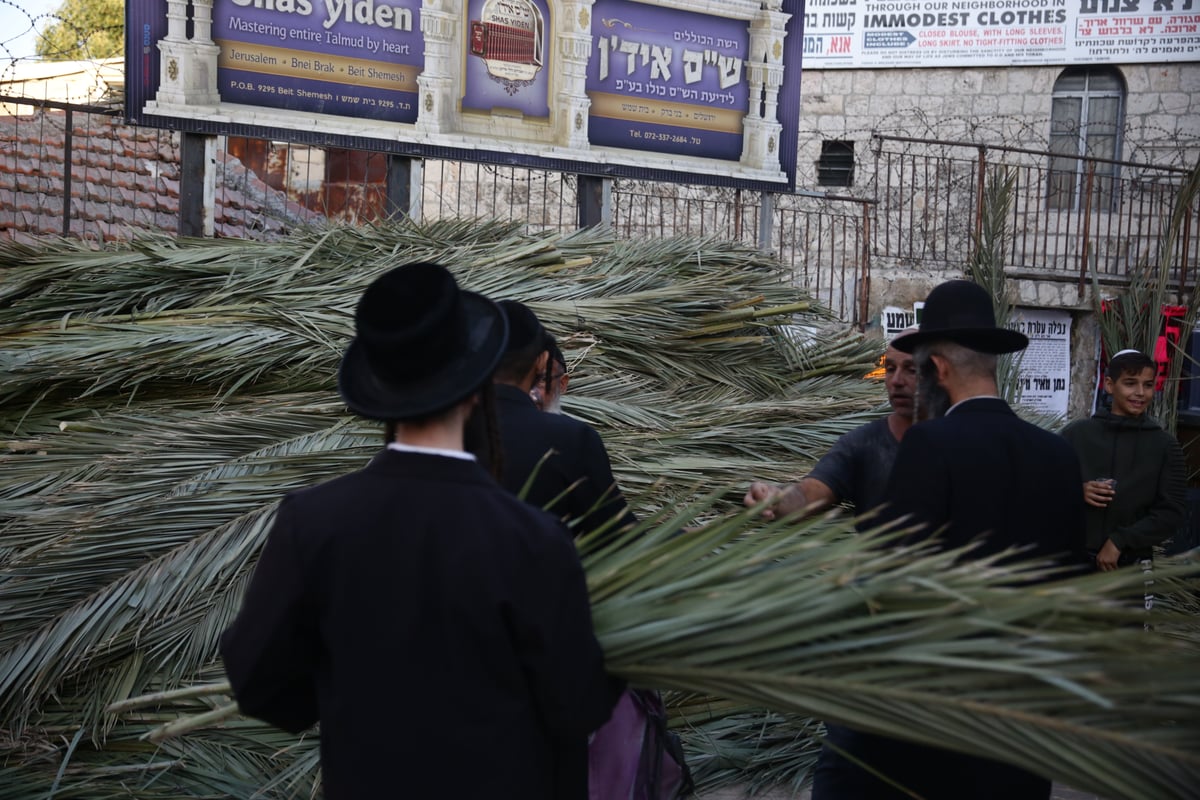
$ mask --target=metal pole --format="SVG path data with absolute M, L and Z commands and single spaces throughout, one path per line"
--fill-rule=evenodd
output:
M 760 212 L 758 230 L 758 250 L 768 254 L 774 253 L 772 246 L 773 242 L 774 210 L 774 193 L 763 191 L 760 196 Z
M 70 234 L 70 229 L 72 186 L 72 160 L 73 138 L 73 111 L 68 107 L 65 117 L 64 147 L 63 160 L 63 205 L 62 236 L 67 238 Z
M 1085 193 L 1083 210 L 1082 231 L 1080 254 L 1080 272 L 1078 284 L 1078 297 L 1083 298 L 1085 290 L 1089 256 L 1090 219 L 1094 172 L 1095 168 L 1095 163 L 1088 161 L 1085 184 Z
M 389 154 L 387 158 L 386 189 L 386 212 L 389 219 L 405 217 L 418 221 L 421 216 L 421 203 L 423 179 L 423 161 L 419 159 Z
M 861 272 L 859 285 L 858 329 L 864 331 L 869 320 L 869 313 L 871 274 L 871 232 L 870 207 L 869 203 L 862 203 L 863 238 L 861 253 Z
M 179 235 L 194 237 L 213 236 L 213 212 L 215 185 L 215 170 L 210 168 L 215 159 L 216 136 L 186 132 L 181 135 L 181 162 L 179 216 Z
M 608 178 L 579 174 L 577 178 L 577 196 L 578 224 L 581 229 L 611 222 L 612 217 L 611 196 L 612 181 Z

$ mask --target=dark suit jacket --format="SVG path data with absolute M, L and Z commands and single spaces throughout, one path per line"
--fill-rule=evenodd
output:
M 545 508 L 564 521 L 582 520 L 573 532 L 580 534 L 593 530 L 614 517 L 621 516 L 621 527 L 635 522 L 613 477 L 608 454 L 597 432 L 583 421 L 567 416 L 539 411 L 526 393 L 511 385 L 497 384 L 495 388 L 503 461 L 502 484 L 515 494 L 520 493 L 532 474 L 534 478 L 523 498 L 539 508 Z M 551 453 L 542 464 L 538 463 L 547 453 Z
M 980 537 L 979 555 L 995 554 L 1011 546 L 1027 547 L 1030 554 L 1058 557 L 1069 563 L 1079 563 L 1084 545 L 1085 516 L 1080 465 L 1074 451 L 1061 437 L 1019 419 L 1002 399 L 976 398 L 962 402 L 945 417 L 912 426 L 901 443 L 889 482 L 885 519 L 911 514 L 914 519 L 927 524 L 926 536 L 945 526 L 939 537 L 949 547 L 957 547 Z
M 320 720 L 322 770 L 327 798 L 413 797 L 586 798 L 586 764 L 575 764 L 575 781 L 564 781 L 555 753 L 558 742 L 576 740 L 582 753 L 587 735 L 607 719 L 620 687 L 606 676 L 601 649 L 593 633 L 585 578 L 570 538 L 552 517 L 510 496 L 475 463 L 443 456 L 383 451 L 363 470 L 285 497 L 237 618 L 221 639 L 221 651 L 236 699 L 245 713 L 297 733 Z
M 1019 419 L 1000 398 L 975 398 L 955 407 L 947 416 L 912 426 L 901 441 L 889 482 L 882 522 L 908 515 L 926 525 L 917 538 L 938 534 L 947 547 L 956 547 L 981 538 L 980 554 L 996 554 L 1011 546 L 1028 547 L 1027 554 L 1051 557 L 1068 566 L 1081 564 L 1085 522 L 1081 472 L 1075 454 L 1062 438 Z M 1051 789 L 1050 781 L 1005 764 L 833 726 L 830 736 L 836 746 L 929 800 L 1047 800 Z M 876 779 L 829 747 L 822 752 L 815 782 L 814 800 L 903 800 L 909 796 Z

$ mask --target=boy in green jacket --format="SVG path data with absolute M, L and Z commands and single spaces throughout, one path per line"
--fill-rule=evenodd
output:
M 1105 571 L 1140 562 L 1148 570 L 1153 548 L 1173 535 L 1184 522 L 1186 505 L 1186 471 L 1184 454 L 1177 441 L 1144 413 L 1154 395 L 1157 370 L 1154 360 L 1136 350 L 1122 350 L 1112 358 L 1106 371 L 1104 386 L 1112 398 L 1112 412 L 1101 410 L 1090 418 L 1070 423 L 1062 433 L 1077 453 L 1086 479 L 1083 485 L 1087 523 L 1087 549 L 1094 555 L 1097 569 Z M 1147 610 L 1153 603 L 1147 594 Z

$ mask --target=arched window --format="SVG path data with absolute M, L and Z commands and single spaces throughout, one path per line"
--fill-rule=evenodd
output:
M 1126 88 L 1123 77 L 1116 69 L 1109 67 L 1072 67 L 1063 71 L 1053 87 L 1050 139 L 1051 158 L 1048 203 L 1053 208 L 1081 208 L 1090 181 L 1091 197 L 1087 207 L 1096 210 L 1111 208 L 1118 169 L 1116 164 L 1083 161 L 1080 157 L 1115 160 L 1120 158 Z

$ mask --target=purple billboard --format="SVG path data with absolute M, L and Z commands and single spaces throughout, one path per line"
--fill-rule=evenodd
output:
M 421 72 L 423 47 L 419 24 L 420 0 L 404 0 L 389 5 L 371 0 L 302 0 L 214 0 L 212 41 L 220 48 L 217 74 L 218 88 L 222 101 L 258 106 L 344 115 L 399 122 L 414 122 L 417 117 L 417 75 Z
M 134 123 L 205 134 L 228 134 L 388 152 L 408 156 L 512 164 L 557 171 L 769 189 L 794 187 L 804 15 L 802 0 L 783 0 L 778 6 L 747 0 L 605 0 L 567 4 L 552 0 L 262 0 L 126 0 L 127 115 Z
M 748 109 L 749 88 L 743 65 L 749 51 L 749 33 L 744 21 L 670 9 L 624 0 L 597 0 L 592 12 L 593 56 L 588 68 L 587 89 L 590 100 L 589 139 L 592 144 L 737 161 L 742 154 L 742 121 Z

